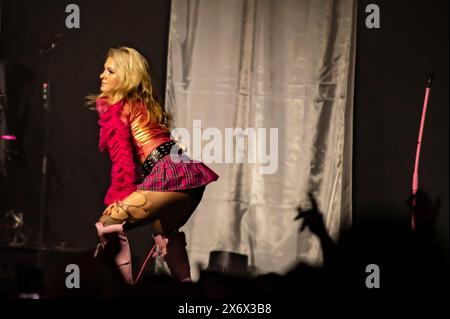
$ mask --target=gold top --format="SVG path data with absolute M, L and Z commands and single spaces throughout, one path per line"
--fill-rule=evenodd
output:
M 170 131 L 162 128 L 155 123 L 151 123 L 150 115 L 143 103 L 137 104 L 136 102 L 131 109 L 127 104 L 124 109 L 126 115 L 129 115 L 129 121 L 133 142 L 137 149 L 139 157 L 142 163 L 144 162 L 146 158 L 157 146 L 170 140 Z

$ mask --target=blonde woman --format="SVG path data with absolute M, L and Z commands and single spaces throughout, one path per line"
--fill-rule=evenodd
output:
M 111 184 L 105 197 L 106 208 L 96 225 L 100 241 L 95 256 L 104 250 L 112 240 L 118 240 L 120 249 L 115 257 L 115 261 L 126 282 L 130 284 L 134 283 L 131 270 L 131 256 L 128 242 L 125 232 L 128 228 L 146 223 L 152 223 L 157 250 L 152 256 L 162 255 L 173 277 L 179 280 L 190 281 L 190 270 L 184 234 L 178 230 L 185 224 L 200 202 L 206 185 L 218 179 L 217 174 L 201 162 L 190 160 L 170 137 L 171 119 L 156 98 L 152 88 L 148 64 L 145 58 L 136 50 L 128 47 L 110 48 L 101 76 L 101 93 L 89 98 L 95 104 L 99 115 L 100 134 L 99 149 L 109 152 L 112 163 Z

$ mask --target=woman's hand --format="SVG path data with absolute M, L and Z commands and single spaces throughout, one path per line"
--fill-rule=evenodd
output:
M 120 204 L 116 201 L 112 203 L 103 211 L 102 215 L 109 215 L 107 216 L 111 215 L 113 209 L 117 211 L 118 209 L 118 204 Z
M 116 210 L 117 212 L 118 208 L 119 202 L 116 201 L 109 205 L 103 212 L 99 220 L 104 226 L 107 226 L 109 224 L 113 224 L 115 223 L 111 223 L 112 218 L 109 216 L 112 214 L 113 210 Z

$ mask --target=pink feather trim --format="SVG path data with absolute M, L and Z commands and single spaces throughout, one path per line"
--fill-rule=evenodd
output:
M 124 105 L 122 100 L 112 105 L 108 105 L 106 99 L 98 99 L 96 102 L 96 108 L 99 114 L 100 135 L 99 144 L 99 148 L 102 152 L 108 150 L 112 162 L 111 179 L 111 183 L 103 202 L 108 205 L 118 200 L 122 200 L 136 190 L 136 165 L 133 159 L 133 151 L 131 141 L 129 122 L 125 123 L 121 118 Z

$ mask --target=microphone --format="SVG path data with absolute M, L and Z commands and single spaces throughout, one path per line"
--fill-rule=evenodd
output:
M 62 37 L 62 33 L 58 33 L 53 36 L 52 40 L 48 43 L 40 50 L 40 54 L 49 54 L 55 51 L 59 45 L 61 41 Z

